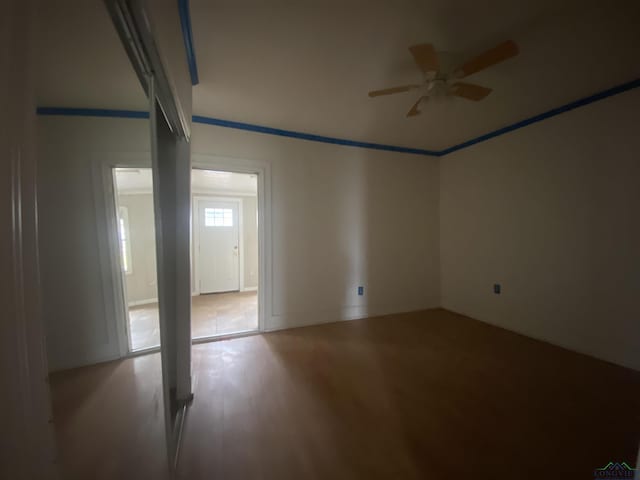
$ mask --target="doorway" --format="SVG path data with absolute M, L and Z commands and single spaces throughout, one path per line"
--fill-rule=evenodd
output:
M 191 319 L 192 339 L 198 341 L 257 331 L 260 327 L 259 300 L 260 266 L 259 245 L 262 225 L 258 221 L 260 208 L 258 190 L 260 173 L 246 173 L 199 169 L 192 169 L 192 310 Z M 113 168 L 118 249 L 121 268 L 128 349 L 131 354 L 157 350 L 160 344 L 160 337 L 152 173 L 150 168 Z
M 259 327 L 258 303 L 259 273 L 258 174 L 214 170 L 194 169 L 192 173 L 193 210 L 193 250 L 194 294 L 192 300 L 192 337 L 199 340 L 257 331 Z
M 126 317 L 126 327 L 129 352 L 139 352 L 160 347 L 159 311 L 158 306 L 154 206 L 152 173 L 150 168 L 113 168 L 118 242 Z

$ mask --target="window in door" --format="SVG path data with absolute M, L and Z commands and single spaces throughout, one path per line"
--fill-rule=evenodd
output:
M 205 224 L 206 227 L 233 227 L 233 210 L 228 208 L 204 208 Z

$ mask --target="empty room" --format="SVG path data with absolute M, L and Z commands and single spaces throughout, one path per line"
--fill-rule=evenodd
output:
M 426 0 L 317 2 L 194 0 L 8 0 L 0 17 L 2 39 L 2 239 L 2 394 L 7 429 L 1 450 L 0 477 L 32 479 L 445 479 L 640 478 L 640 2 Z

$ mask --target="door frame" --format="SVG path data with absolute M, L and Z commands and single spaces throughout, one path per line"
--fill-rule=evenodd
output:
M 131 351 L 128 317 L 120 259 L 116 216 L 115 179 L 113 175 L 113 168 L 151 168 L 150 154 L 146 152 L 124 152 L 94 153 L 91 158 L 96 219 L 96 226 L 99 242 L 98 246 L 105 311 L 113 320 L 106 322 L 108 329 L 107 335 L 110 345 L 115 339 L 117 351 L 90 361 L 104 361 L 137 356 L 160 351 L 158 347 Z M 252 160 L 204 154 L 192 154 L 192 168 L 243 173 L 256 174 L 258 182 L 257 202 L 258 210 L 258 332 L 268 331 L 273 310 L 272 282 L 267 279 L 272 279 L 272 242 L 271 217 L 272 213 L 271 186 L 271 165 L 268 161 Z M 192 344 L 201 342 L 192 338 Z
M 105 323 L 113 327 L 118 347 L 118 354 L 105 359 L 109 360 L 158 351 L 160 347 L 152 347 L 148 349 L 131 350 L 131 340 L 124 274 L 121 265 L 117 220 L 117 193 L 115 173 L 115 168 L 130 168 L 151 169 L 149 153 L 116 152 L 112 153 L 95 155 L 93 162 L 93 179 L 94 201 L 98 239 L 99 260 L 101 267 L 101 280 L 103 292 L 105 314 L 114 319 Z
M 160 351 L 160 345 L 135 349 L 132 348 L 131 325 L 129 309 L 136 304 L 129 304 L 126 285 L 126 274 L 121 267 L 121 253 L 119 236 L 118 215 L 119 207 L 117 182 L 115 169 L 120 168 L 130 168 L 151 170 L 151 165 L 130 165 L 112 164 L 109 168 L 109 175 L 112 185 L 111 194 L 107 193 L 111 197 L 107 207 L 107 214 L 109 225 L 110 259 L 113 272 L 113 283 L 115 290 L 116 309 L 118 313 L 118 324 L 124 324 L 123 330 L 124 338 L 120 338 L 121 348 L 121 357 L 137 356 L 142 354 Z M 136 192 L 153 196 L 153 190 Z M 155 278 L 157 278 L 157 264 L 156 266 Z M 160 300 L 156 296 L 155 303 Z M 155 216 L 153 220 L 155 230 Z
M 273 308 L 272 289 L 272 247 L 271 214 L 272 210 L 271 189 L 271 162 L 206 154 L 192 154 L 192 169 L 224 171 L 234 173 L 256 174 L 257 178 L 258 240 L 258 331 L 262 332 L 268 330 Z
M 119 194 L 117 186 L 116 169 L 121 167 L 111 167 L 111 178 L 113 185 L 113 214 L 109 216 L 109 222 L 115 222 L 115 225 L 110 225 L 112 231 L 110 235 L 109 241 L 113 242 L 113 236 L 114 230 L 116 235 L 116 243 L 115 248 L 111 245 L 112 258 L 118 263 L 113 267 L 117 268 L 119 281 L 116 286 L 116 301 L 122 305 L 120 309 L 120 315 L 124 317 L 124 329 L 126 345 L 126 354 L 138 353 L 132 349 L 129 310 L 129 306 L 126 285 L 126 273 L 122 269 L 122 256 L 120 244 L 118 218 L 120 206 L 119 201 Z M 116 255 L 113 254 L 115 250 Z
M 192 218 L 193 258 L 194 285 L 192 289 L 192 295 L 201 295 L 200 282 L 200 268 L 199 263 L 201 239 L 200 238 L 200 220 L 199 216 L 200 208 L 200 202 L 208 201 L 219 202 L 232 202 L 237 204 L 238 212 L 238 248 L 239 252 L 238 273 L 238 286 L 240 292 L 244 291 L 244 233 L 243 210 L 243 198 L 232 196 L 227 197 L 216 195 L 209 196 L 202 194 L 192 196 Z

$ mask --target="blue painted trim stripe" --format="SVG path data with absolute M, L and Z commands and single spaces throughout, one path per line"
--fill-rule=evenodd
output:
M 189 0 L 178 0 L 178 7 L 183 38 L 192 85 L 197 85 L 199 82 L 195 51 L 193 40 L 190 11 Z
M 630 90 L 640 87 L 640 78 L 639 78 L 592 95 L 515 123 L 459 144 L 439 151 L 412 148 L 357 141 L 311 134 L 215 118 L 196 115 L 192 116 L 193 122 L 266 134 L 319 142 L 337 145 L 348 146 L 388 151 L 439 157 L 474 145 L 563 113 Z M 144 119 L 149 118 L 148 112 L 142 111 L 102 109 L 68 108 L 59 107 L 38 107 L 36 113 L 40 115 L 90 116 L 99 117 L 131 118 Z
M 122 110 L 106 109 L 80 108 L 52 107 L 38 107 L 35 112 L 39 115 L 51 115 L 74 116 L 112 117 L 115 118 L 124 118 L 149 119 L 149 113 L 145 111 Z
M 440 152 L 427 150 L 356 141 L 310 134 L 226 120 L 195 115 L 192 118 L 194 123 L 198 123 L 273 135 L 339 145 L 414 154 L 433 156 L 438 156 Z M 74 108 L 54 107 L 40 107 L 36 109 L 38 115 L 86 116 L 98 117 L 131 118 L 144 119 L 149 118 L 148 112 L 142 111 Z
M 208 117 L 194 115 L 192 120 L 196 123 L 206 124 L 255 132 L 299 139 L 339 145 L 405 153 L 433 156 L 439 156 L 439 151 L 419 149 L 381 144 L 357 141 L 311 134 L 281 129 L 251 124 Z
M 439 152 L 441 156 L 463 149 L 527 126 L 547 119 L 565 112 L 590 104 L 608 97 L 622 93 L 635 88 L 640 87 L 640 78 L 639 78 L 592 95 L 566 104 L 499 129 L 480 136 L 443 150 Z

